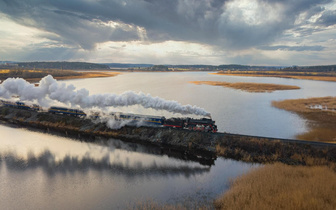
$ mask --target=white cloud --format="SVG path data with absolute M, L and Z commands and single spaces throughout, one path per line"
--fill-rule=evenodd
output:
M 66 0 L 36 0 L 31 2 L 16 0 L 0 1 L 0 60 L 15 60 L 19 61 L 40 60 L 73 60 L 97 62 L 140 63 L 167 64 L 215 64 L 236 63 L 256 65 L 265 64 L 269 65 L 316 64 L 333 64 L 334 60 L 336 27 L 330 19 L 334 13 L 329 11 L 335 10 L 335 1 L 327 0 L 209 0 L 202 1 L 192 0 L 129 0 L 125 1 L 107 0 L 96 1 L 86 0 L 74 0 L 70 2 Z M 325 13 L 324 23 L 328 20 L 327 24 L 317 23 Z

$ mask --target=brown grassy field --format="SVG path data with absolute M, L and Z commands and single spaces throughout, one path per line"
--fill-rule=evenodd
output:
M 205 84 L 207 85 L 220 86 L 232 88 L 237 89 L 244 91 L 251 92 L 272 92 L 278 90 L 287 90 L 300 89 L 300 87 L 296 86 L 282 85 L 276 84 L 256 83 L 231 83 L 225 82 L 207 81 L 191 81 L 189 82 L 195 84 L 200 85 Z
M 296 113 L 308 120 L 309 122 L 310 131 L 306 133 L 297 136 L 298 139 L 319 141 L 332 142 L 336 142 L 336 97 L 323 97 L 319 98 L 297 99 L 290 100 L 278 101 L 273 101 L 272 104 L 275 107 Z
M 215 205 L 216 209 L 325 209 L 336 209 L 336 201 L 335 197 L 336 193 L 336 172 L 327 167 L 315 166 L 314 167 L 296 166 L 289 166 L 281 164 L 275 164 L 273 165 L 267 165 L 262 168 L 257 169 L 235 180 L 232 184 L 231 188 L 223 195 L 215 201 Z
M 211 74 L 220 75 L 237 76 L 241 76 L 262 77 L 275 77 L 284 78 L 301 79 L 312 80 L 327 81 L 331 81 L 335 82 L 336 80 L 336 74 L 334 73 L 323 73 L 323 74 L 316 72 L 308 72 L 310 73 L 304 72 L 297 72 L 277 71 L 219 71 L 221 72 L 213 73 L 209 73 Z
M 37 82 L 42 78 L 50 74 L 51 75 L 56 79 L 60 80 L 75 79 L 91 78 L 106 77 L 112 77 L 117 75 L 121 73 L 115 72 L 81 72 L 69 70 L 16 70 L 2 69 L 4 70 L 0 70 L 0 80 L 4 80 L 8 78 L 14 77 L 15 78 L 20 77 L 18 78 L 23 78 L 30 82 Z

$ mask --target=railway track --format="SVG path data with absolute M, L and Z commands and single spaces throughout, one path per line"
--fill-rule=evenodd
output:
M 219 132 L 212 135 L 228 136 L 240 138 L 241 137 L 251 138 L 256 139 L 260 139 L 272 141 L 280 141 L 284 143 L 292 143 L 309 145 L 313 146 L 328 147 L 336 147 L 336 143 L 319 142 L 315 141 L 311 141 L 292 139 L 288 139 L 269 137 L 259 136 L 255 136 L 238 134 L 226 133 Z

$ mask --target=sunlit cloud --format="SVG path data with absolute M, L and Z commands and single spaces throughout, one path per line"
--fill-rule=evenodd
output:
M 0 60 L 33 61 L 49 61 L 60 60 L 100 62 L 170 64 L 211 64 L 215 65 L 229 63 L 277 65 L 333 64 L 335 60 L 330 58 L 336 50 L 334 43 L 336 24 L 336 0 L 330 0 L 226 0 L 208 0 L 204 1 L 178 0 L 167 1 L 163 0 L 94 1 L 80 0 L 69 1 L 63 0 L 55 1 L 47 0 L 25 1 L 13 0 L 9 1 L 1 0 L 0 5 L 0 27 L 1 39 Z M 273 55 L 282 56 L 275 60 Z

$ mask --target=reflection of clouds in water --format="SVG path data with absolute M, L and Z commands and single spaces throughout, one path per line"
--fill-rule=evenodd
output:
M 147 176 L 177 176 L 182 175 L 187 177 L 210 172 L 210 167 L 193 166 L 183 165 L 179 166 L 169 165 L 157 165 L 155 161 L 151 164 L 147 166 L 143 166 L 142 162 L 138 161 L 130 166 L 129 161 L 123 163 L 119 162 L 111 163 L 108 155 L 98 160 L 87 155 L 81 158 L 75 157 L 68 155 L 61 159 L 57 160 L 55 155 L 48 150 L 46 150 L 39 155 L 34 155 L 33 153 L 29 153 L 26 158 L 19 157 L 14 153 L 1 154 L 1 164 L 3 161 L 6 165 L 7 169 L 14 171 L 23 171 L 41 168 L 48 176 L 53 176 L 57 174 L 63 174 L 86 173 L 90 170 L 99 171 L 106 171 L 112 174 L 122 175 L 131 178 Z

